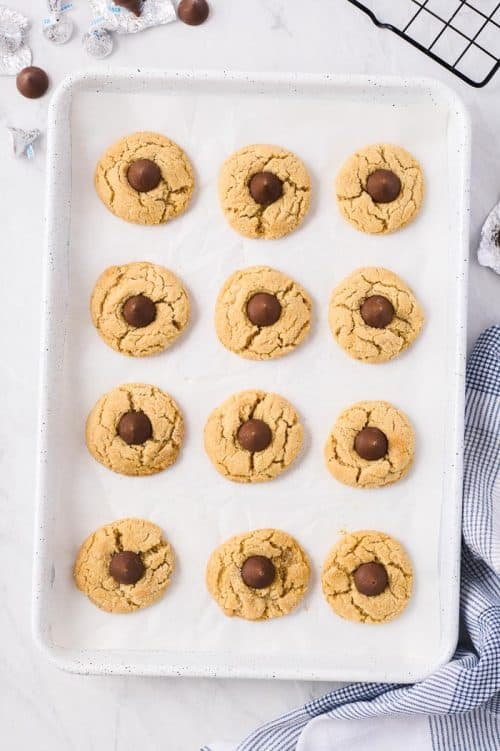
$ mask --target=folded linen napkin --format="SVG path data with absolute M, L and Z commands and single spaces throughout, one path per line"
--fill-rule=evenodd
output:
M 413 685 L 355 683 L 336 690 L 262 726 L 238 745 L 208 746 L 201 751 L 367 751 L 399 751 L 405 747 L 415 751 L 499 751 L 500 747 L 500 325 L 487 329 L 479 338 L 468 361 L 465 426 L 463 533 L 461 572 L 461 638 L 453 659 L 428 679 Z

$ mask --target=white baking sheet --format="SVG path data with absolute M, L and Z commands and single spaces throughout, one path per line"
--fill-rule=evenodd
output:
M 109 76 L 87 74 L 65 83 L 52 104 L 50 133 L 46 325 L 42 395 L 42 433 L 34 613 L 36 638 L 61 666 L 85 672 L 130 672 L 407 681 L 422 677 L 448 658 L 456 642 L 459 540 L 468 152 L 468 121 L 461 105 L 448 90 L 432 82 L 321 78 L 228 77 L 121 73 Z M 266 526 L 281 528 L 296 536 L 312 558 L 311 588 L 301 605 L 290 616 L 258 624 L 225 617 L 204 588 L 204 568 L 210 552 L 231 534 Z M 106 266 L 144 259 L 165 265 L 181 277 L 189 291 L 193 312 L 191 326 L 173 348 L 153 358 L 129 359 L 104 345 L 91 324 L 87 304 L 96 279 Z M 177 571 L 167 595 L 155 606 L 125 617 L 99 611 L 75 589 L 70 571 L 80 542 L 96 527 L 125 516 L 145 517 L 160 525 L 176 551 Z M 197 192 L 187 213 L 166 226 L 149 228 L 126 224 L 107 211 L 93 191 L 94 166 L 105 148 L 121 136 L 142 129 L 164 132 L 187 150 L 196 171 Z M 247 362 L 225 350 L 216 338 L 212 315 L 218 290 L 232 270 L 267 263 L 296 278 L 314 300 L 314 328 L 306 343 L 286 358 L 269 362 Z M 231 393 L 250 387 L 276 391 L 291 401 L 301 415 L 306 437 L 303 453 L 292 469 L 271 483 L 243 486 L 226 481 L 213 468 L 203 450 L 203 428 L 208 413 Z M 171 392 L 183 411 L 187 429 L 180 460 L 169 470 L 147 479 L 118 476 L 95 462 L 85 448 L 84 419 L 100 395 L 120 383 L 146 381 Z M 281 241 L 246 241 L 228 227 L 218 206 L 216 185 L 219 166 L 232 151 L 251 142 L 275 143 L 295 151 L 305 161 L 313 180 L 313 206 L 302 228 Z M 407 353 L 389 364 L 372 366 L 352 361 L 332 340 L 326 319 L 332 288 L 356 267 L 381 264 L 401 275 L 413 288 L 427 315 L 423 333 Z M 342 530 L 381 529 L 401 540 L 415 568 L 415 592 L 405 613 L 391 624 L 374 627 L 347 622 L 335 616 L 324 601 L 319 580 L 322 561 Z M 333 202 L 332 181 L 343 160 L 356 148 L 375 141 L 399 143 L 421 160 L 428 189 L 422 213 L 409 228 L 385 238 L 364 236 L 342 220 Z M 336 483 L 323 464 L 323 445 L 339 410 L 359 399 L 387 399 L 408 413 L 416 429 L 416 462 L 407 479 L 389 488 L 363 492 Z

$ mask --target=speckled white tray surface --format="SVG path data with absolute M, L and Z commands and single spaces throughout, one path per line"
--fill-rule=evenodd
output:
M 464 324 L 468 234 L 469 125 L 467 113 L 451 91 L 430 80 L 166 73 L 121 70 L 110 74 L 90 73 L 68 78 L 54 95 L 49 114 L 48 204 L 38 498 L 34 592 L 34 634 L 39 644 L 61 668 L 84 672 L 410 681 L 421 678 L 449 658 L 457 639 L 465 333 Z M 295 535 L 310 555 L 313 569 L 310 590 L 296 612 L 261 624 L 226 618 L 205 590 L 204 569 L 210 552 L 232 534 L 263 526 L 279 527 Z M 184 279 L 194 311 L 190 327 L 173 349 L 151 359 L 121 357 L 102 342 L 90 322 L 88 303 L 95 280 L 106 266 L 143 259 L 166 265 Z M 80 542 L 97 526 L 125 516 L 141 516 L 160 524 L 176 551 L 177 571 L 167 595 L 152 608 L 125 616 L 102 613 L 75 589 L 70 571 Z M 84 420 L 99 396 L 119 383 L 148 381 L 170 392 L 183 409 L 188 429 L 180 460 L 170 470 L 149 478 L 124 478 L 97 464 L 85 449 Z M 294 403 L 305 426 L 305 450 L 292 469 L 271 483 L 243 486 L 229 482 L 215 472 L 203 450 L 203 428 L 208 413 L 232 392 L 253 387 L 277 391 Z M 127 224 L 108 212 L 94 193 L 93 172 L 102 151 L 124 134 L 145 129 L 165 133 L 187 150 L 196 170 L 197 190 L 190 210 L 166 226 L 148 228 Z M 295 277 L 310 293 L 314 302 L 314 326 L 308 341 L 288 357 L 269 362 L 248 362 L 226 351 L 218 342 L 213 325 L 214 299 L 233 269 L 267 263 Z M 307 164 L 313 179 L 313 206 L 301 229 L 280 241 L 246 241 L 229 228 L 219 208 L 216 189 L 219 166 L 233 150 L 251 142 L 275 143 L 294 150 Z M 426 313 L 425 331 L 407 353 L 390 363 L 374 366 L 351 361 L 332 339 L 326 318 L 331 289 L 356 267 L 381 264 L 401 275 L 413 288 Z M 332 613 L 323 598 L 319 578 L 322 562 L 342 530 L 381 529 L 400 539 L 409 553 L 415 570 L 414 595 L 405 613 L 392 623 L 377 627 L 346 622 Z M 342 220 L 333 201 L 332 181 L 343 160 L 356 148 L 377 141 L 398 143 L 413 152 L 424 168 L 427 190 L 423 211 L 411 227 L 387 237 L 364 236 Z M 358 399 L 388 399 L 409 414 L 417 433 L 416 463 L 406 479 L 392 487 L 368 492 L 342 486 L 329 475 L 323 463 L 323 444 L 338 412 Z

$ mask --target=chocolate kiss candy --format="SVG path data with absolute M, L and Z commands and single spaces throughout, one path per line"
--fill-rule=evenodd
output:
M 31 99 L 40 98 L 45 94 L 49 86 L 49 80 L 46 72 L 40 68 L 35 66 L 30 66 L 23 69 L 17 74 L 16 83 L 18 91 L 24 96 Z
M 270 444 L 272 440 L 272 433 L 268 425 L 264 421 L 257 419 L 250 419 L 241 425 L 238 430 L 237 435 L 238 440 L 242 448 L 251 452 L 257 452 L 266 449 Z
M 283 194 L 283 182 L 274 173 L 265 171 L 254 174 L 249 183 L 249 191 L 254 200 L 261 205 L 268 206 L 278 200 Z
M 138 17 L 141 15 L 142 11 L 143 0 L 114 0 L 114 4 L 123 7 L 133 13 Z
M 264 292 L 254 294 L 248 301 L 246 308 L 247 315 L 252 324 L 259 326 L 271 326 L 279 320 L 282 311 L 282 307 L 277 297 L 272 294 Z
M 385 456 L 388 450 L 388 441 L 386 436 L 380 429 L 373 427 L 365 427 L 355 437 L 354 447 L 359 456 L 364 459 L 371 461 L 378 460 Z
M 144 443 L 152 437 L 152 427 L 151 422 L 145 413 L 141 411 L 130 411 L 122 415 L 118 424 L 117 433 L 127 445 L 139 445 Z
M 357 589 L 360 593 L 369 596 L 375 596 L 381 594 L 386 588 L 388 584 L 388 577 L 386 569 L 382 564 L 375 562 L 362 564 L 354 571 L 353 576 L 354 582 Z
M 109 570 L 110 575 L 119 583 L 124 584 L 135 584 L 142 578 L 145 572 L 145 567 L 139 555 L 130 551 L 123 551 L 114 554 L 110 561 Z
M 394 308 L 390 300 L 381 295 L 374 295 L 365 299 L 360 309 L 361 316 L 367 325 L 376 328 L 385 328 L 393 319 L 395 313 Z
M 147 326 L 155 320 L 156 316 L 156 304 L 148 297 L 141 294 L 128 298 L 122 308 L 122 313 L 127 323 L 137 328 L 142 328 Z
M 375 203 L 389 203 L 394 201 L 399 195 L 401 191 L 401 182 L 398 176 L 392 171 L 385 169 L 378 169 L 369 175 L 366 182 L 366 190 L 369 194 Z
M 187 25 L 196 26 L 202 24 L 208 18 L 209 12 L 209 6 L 206 0 L 181 0 L 178 7 L 177 11 L 179 19 Z
M 161 180 L 161 171 L 158 165 L 150 159 L 140 159 L 130 164 L 127 173 L 127 179 L 132 188 L 139 192 L 148 192 L 157 187 Z
M 248 557 L 243 564 L 241 571 L 241 575 L 244 582 L 247 586 L 258 589 L 266 588 L 272 584 L 276 576 L 276 570 L 272 561 L 267 557 L 260 555 L 257 555 Z

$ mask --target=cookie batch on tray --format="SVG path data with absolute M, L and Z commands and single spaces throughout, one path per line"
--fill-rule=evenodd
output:
M 280 529 L 256 529 L 239 534 L 222 543 L 210 556 L 206 570 L 207 589 L 226 615 L 254 621 L 286 615 L 301 602 L 308 587 L 311 563 L 298 541 Z M 183 281 L 171 270 L 144 260 L 103 269 L 91 295 L 91 319 L 103 341 L 119 353 L 132 357 L 146 357 L 164 351 L 186 332 L 191 305 Z M 214 327 L 222 345 L 239 357 L 259 361 L 283 357 L 298 349 L 309 333 L 313 314 L 311 297 L 298 281 L 267 265 L 237 269 L 224 281 L 214 305 Z M 229 481 L 246 484 L 272 481 L 299 460 L 304 435 L 299 411 L 282 395 L 254 389 L 231 394 L 206 417 L 204 448 L 216 471 Z M 102 465 L 122 475 L 145 476 L 168 470 L 181 452 L 184 433 L 182 410 L 171 395 L 152 384 L 127 383 L 100 397 L 87 419 L 86 440 L 90 454 Z M 101 609 L 115 613 L 131 612 L 152 604 L 166 592 L 174 570 L 174 551 L 159 528 L 147 520 L 126 518 L 99 528 L 82 544 L 74 566 L 75 584 Z M 184 150 L 165 135 L 141 131 L 122 138 L 107 150 L 96 167 L 95 188 L 104 205 L 120 219 L 143 225 L 165 224 L 188 209 L 194 190 L 194 170 Z M 219 178 L 219 199 L 223 215 L 234 230 L 247 238 L 270 240 L 284 237 L 299 227 L 309 211 L 312 187 L 307 168 L 298 156 L 279 146 L 256 144 L 240 148 L 222 163 Z M 328 318 L 333 338 L 347 354 L 363 363 L 379 364 L 397 357 L 417 338 L 425 321 L 422 309 L 407 283 L 387 268 L 371 267 L 356 269 L 332 291 Z M 343 534 L 325 559 L 321 580 L 325 600 L 338 616 L 363 623 L 383 623 L 401 614 L 411 596 L 413 571 L 401 543 L 381 531 L 363 530 Z M 416 439 L 409 418 L 388 401 L 361 401 L 346 407 L 336 419 L 324 448 L 325 470 L 343 484 L 362 489 L 383 487 L 399 481 L 410 471 Z M 423 203 L 424 185 L 422 170 L 414 157 L 398 145 L 374 144 L 351 155 L 337 173 L 334 193 L 340 214 L 360 232 L 383 235 L 402 229 L 414 219 Z

